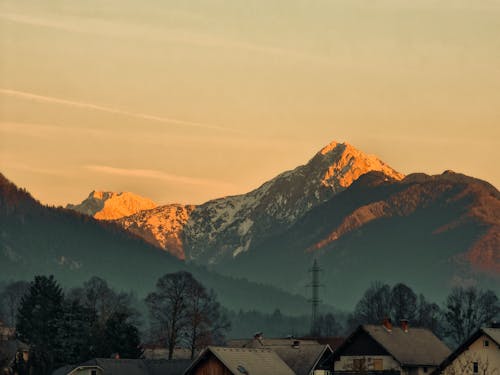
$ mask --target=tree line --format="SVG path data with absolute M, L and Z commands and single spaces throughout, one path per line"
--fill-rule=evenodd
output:
M 347 322 L 348 331 L 360 324 L 379 324 L 386 318 L 397 324 L 403 319 L 408 320 L 412 326 L 429 328 L 438 336 L 453 346 L 457 346 L 464 341 L 480 328 L 499 318 L 500 310 L 499 299 L 494 291 L 479 289 L 473 286 L 467 287 L 457 287 L 453 288 L 442 305 L 428 301 L 423 294 L 417 294 L 409 287 L 403 283 L 399 283 L 393 286 L 380 282 L 373 282 L 356 305 L 354 310 L 349 316 Z
M 93 277 L 81 286 L 64 292 L 53 276 L 36 276 L 32 282 L 15 282 L 7 284 L 0 294 L 1 318 L 16 329 L 16 337 L 30 346 L 29 360 L 25 362 L 22 356 L 16 357 L 12 369 L 19 374 L 42 375 L 50 374 L 54 369 L 66 364 L 77 364 L 93 358 L 140 358 L 143 353 L 141 347 L 142 339 L 140 329 L 142 325 L 141 314 L 138 308 L 140 302 L 132 293 L 116 292 L 101 278 Z M 145 300 L 150 316 L 152 337 L 169 348 L 169 360 L 173 355 L 173 350 L 177 347 L 182 346 L 190 348 L 193 357 L 196 350 L 202 346 L 214 343 L 221 343 L 229 326 L 229 322 L 224 315 L 213 291 L 209 291 L 190 274 L 186 272 L 170 273 L 159 279 L 155 291 L 149 294 Z
M 462 342 L 476 330 L 499 316 L 500 312 L 498 297 L 493 291 L 469 287 L 455 287 L 441 306 L 428 300 L 421 294 L 417 294 L 407 285 L 400 283 L 393 286 L 379 282 L 373 282 L 360 299 L 351 313 L 328 311 L 320 315 L 311 330 L 310 316 L 286 316 L 277 308 L 271 315 L 256 311 L 227 311 L 220 305 L 214 292 L 207 289 L 188 272 L 169 273 L 159 279 L 154 290 L 142 301 L 131 293 L 117 292 L 104 280 L 95 276 L 79 287 L 64 291 L 53 277 L 37 276 L 30 282 L 16 281 L 0 286 L 0 318 L 10 326 L 15 326 L 18 338 L 31 346 L 30 363 L 24 363 L 21 358 L 15 363 L 18 373 L 25 374 L 28 368 L 36 369 L 32 374 L 46 374 L 60 365 L 78 363 L 97 357 L 108 358 L 115 354 L 123 358 L 137 358 L 142 355 L 141 342 L 151 342 L 168 349 L 168 359 L 173 358 L 175 347 L 189 348 L 192 358 L 200 348 L 210 344 L 223 344 L 227 335 L 233 338 L 251 337 L 254 332 L 263 331 L 267 337 L 304 336 L 346 336 L 359 324 L 379 324 L 388 317 L 397 324 L 401 319 L 409 320 L 411 326 L 426 327 L 453 346 Z M 146 313 L 148 324 L 144 324 L 143 317 Z

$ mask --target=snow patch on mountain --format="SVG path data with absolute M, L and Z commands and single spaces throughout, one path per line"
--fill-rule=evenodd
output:
M 364 154 L 347 143 L 332 142 L 317 153 L 307 164 L 283 173 L 247 194 L 217 199 L 198 206 L 193 212 L 184 229 L 184 246 L 187 258 L 202 262 L 217 263 L 227 255 L 236 256 L 249 249 L 251 244 L 255 244 L 264 239 L 269 235 L 286 229 L 314 207 L 349 187 L 360 176 L 371 171 L 379 171 L 394 179 L 399 180 L 405 177 L 374 156 Z M 252 225 L 246 230 L 251 221 Z

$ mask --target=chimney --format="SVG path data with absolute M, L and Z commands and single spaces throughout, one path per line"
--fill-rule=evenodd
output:
M 409 321 L 406 319 L 401 319 L 400 321 L 401 329 L 406 333 L 408 332 L 409 326 Z
M 383 324 L 384 328 L 389 332 L 392 332 L 392 323 L 390 318 L 386 317 L 385 319 L 384 317 Z
M 264 346 L 263 339 L 263 332 L 256 332 L 254 335 L 254 340 L 258 341 L 260 345 Z
M 254 335 L 254 339 L 259 340 L 261 340 L 263 337 L 263 332 L 256 332 Z

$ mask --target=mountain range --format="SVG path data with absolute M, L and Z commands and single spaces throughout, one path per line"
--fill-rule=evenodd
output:
M 8 259 L 7 274 L 15 267 L 26 270 L 24 274 L 55 269 L 69 279 L 81 279 L 91 274 L 108 275 L 116 284 L 145 290 L 163 270 L 191 269 L 224 295 L 225 302 L 236 308 L 254 306 L 259 297 L 246 299 L 238 288 L 246 288 L 282 300 L 287 311 L 299 312 L 298 303 L 304 303 L 310 276 L 307 271 L 315 258 L 322 268 L 322 297 L 328 304 L 347 309 L 352 307 L 372 281 L 404 282 L 428 297 L 440 301 L 454 285 L 477 285 L 498 291 L 500 278 L 500 194 L 496 188 L 484 181 L 449 171 L 435 177 L 419 173 L 404 176 L 376 157 L 363 153 L 347 143 L 332 142 L 319 151 L 306 164 L 281 174 L 249 193 L 216 199 L 200 205 L 160 204 L 128 192 L 122 193 L 93 191 L 82 203 L 59 209 L 42 206 L 25 192 L 13 187 L 1 191 L 4 196 L 14 189 L 25 198 L 4 199 L 2 215 L 1 256 Z M 4 179 L 3 185 L 10 186 L 10 182 Z
M 432 297 L 442 299 L 452 286 L 474 284 L 498 289 L 500 270 L 500 195 L 497 189 L 486 182 L 450 171 L 434 176 L 417 173 L 405 176 L 374 156 L 365 154 L 347 143 L 332 142 L 320 150 L 306 164 L 281 174 L 249 193 L 217 199 L 198 205 L 171 204 L 144 210 L 116 219 L 115 223 L 182 260 L 207 266 L 219 273 L 274 285 L 294 293 L 305 294 L 309 276 L 306 270 L 314 257 L 323 266 L 324 299 L 344 307 L 352 306 L 371 281 L 404 282 Z M 88 204 L 88 199 L 73 207 L 77 209 Z
M 67 209 L 45 206 L 36 201 L 26 190 L 18 188 L 0 173 L 0 281 L 23 280 L 30 280 L 36 275 L 54 275 L 64 288 L 77 287 L 94 276 L 104 278 L 114 289 L 133 292 L 140 300 L 154 290 L 156 281 L 164 274 L 181 271 L 189 271 L 208 288 L 212 289 L 217 293 L 219 301 L 227 308 L 234 310 L 257 310 L 270 313 L 279 307 L 282 312 L 293 315 L 306 314 L 309 310 L 306 298 L 288 293 L 274 287 L 250 282 L 241 278 L 236 278 L 220 275 L 195 264 L 181 261 L 168 253 L 153 246 L 123 229 L 111 221 L 100 220 Z

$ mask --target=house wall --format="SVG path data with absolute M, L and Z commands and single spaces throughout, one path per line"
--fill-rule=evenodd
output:
M 382 360 L 382 370 L 393 370 L 400 371 L 401 367 L 397 361 L 395 361 L 393 357 L 385 355 L 358 355 L 354 356 L 341 356 L 339 360 L 335 361 L 334 368 L 335 371 L 345 371 L 360 370 L 354 367 L 354 359 L 364 359 L 365 365 L 365 370 L 375 370 L 374 366 L 373 366 L 376 360 Z
M 194 368 L 189 372 L 189 375 L 233 375 L 216 357 L 211 356 L 203 361 L 202 361 Z
M 493 341 L 486 335 L 482 335 L 453 361 L 442 373 L 445 375 L 473 375 L 473 363 L 478 361 L 478 370 L 477 374 L 484 375 L 500 375 L 500 346 Z M 484 343 L 485 339 L 489 341 L 489 346 L 485 348 Z

